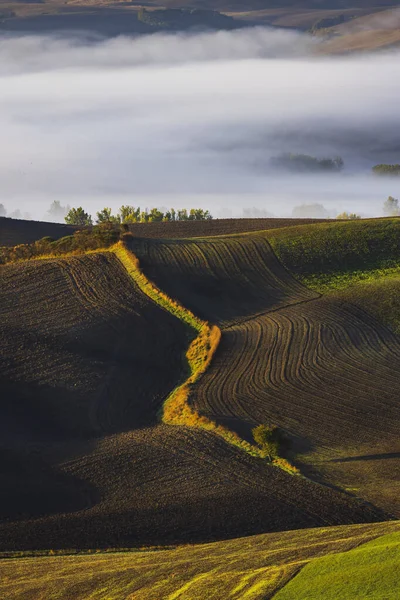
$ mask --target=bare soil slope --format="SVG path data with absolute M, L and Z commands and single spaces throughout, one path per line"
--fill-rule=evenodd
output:
M 189 240 L 161 241 L 133 241 L 132 247 L 148 277 L 169 294 L 202 318 L 225 325 L 296 302 L 302 302 L 318 296 L 297 282 L 282 266 L 276 258 L 265 236 L 256 234 L 250 235 Z
M 233 218 L 231 219 L 216 219 L 201 221 L 186 221 L 164 222 L 138 223 L 133 223 L 129 225 L 129 229 L 135 237 L 144 238 L 164 238 L 169 239 L 203 237 L 216 236 L 267 230 L 298 225 L 302 225 L 322 222 L 326 222 L 326 219 L 304 219 L 282 218 Z
M 344 494 L 288 474 L 225 443 L 222 439 L 201 430 L 156 425 L 156 412 L 168 392 L 186 376 L 184 354 L 192 336 L 180 322 L 153 303 L 135 287 L 113 254 L 105 253 L 72 258 L 25 262 L 0 268 L 2 317 L 0 342 L 2 350 L 1 405 L 1 518 L 6 521 L 0 528 L 0 547 L 4 549 L 126 546 L 213 539 L 292 528 L 382 520 L 384 514 Z
M 327 481 L 342 486 L 396 514 L 400 514 L 396 489 L 392 484 L 396 477 L 392 464 L 384 462 L 379 472 L 371 458 L 366 465 L 361 459 L 363 455 L 385 460 L 399 458 L 398 433 L 400 422 L 400 380 L 395 368 L 400 356 L 400 340 L 382 324 L 359 308 L 333 298 L 320 298 L 294 280 L 276 260 L 265 237 L 260 235 L 177 242 L 151 242 L 135 245 L 144 270 L 162 287 L 194 310 L 201 310 L 204 317 L 223 326 L 222 341 L 210 369 L 196 385 L 191 398 L 198 410 L 246 435 L 256 423 L 272 422 L 286 429 L 293 439 L 294 449 L 303 454 L 302 461 L 313 466 L 314 472 L 306 470 L 317 478 L 324 474 Z M 388 485 L 382 488 L 382 472 L 388 475 Z
M 1 267 L 0 272 L 1 316 L 0 325 L 1 369 L 0 390 L 2 481 L 0 488 L 2 517 L 13 518 L 75 508 L 93 502 L 93 486 L 77 485 L 74 477 L 60 473 L 59 464 L 74 454 L 82 443 L 91 444 L 98 436 L 154 423 L 156 410 L 165 396 L 176 384 L 185 366 L 182 358 L 187 342 L 187 333 L 181 323 L 157 307 L 136 289 L 115 257 L 109 254 L 86 256 L 67 260 L 35 261 Z
M 58 239 L 64 236 L 71 235 L 76 229 L 76 227 L 64 224 L 6 218 L 7 217 L 0 217 L 0 246 L 15 246 L 21 244 L 31 243 L 46 236 Z

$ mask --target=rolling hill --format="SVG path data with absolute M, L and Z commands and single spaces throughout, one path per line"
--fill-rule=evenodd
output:
M 58 597 L 139 598 L 221 598 L 221 590 L 233 598 L 303 597 L 304 589 L 319 590 L 318 560 L 323 573 L 343 569 L 356 572 L 359 590 L 372 582 L 364 576 L 381 555 L 379 571 L 392 586 L 393 558 L 399 550 L 396 537 L 347 553 L 367 541 L 398 531 L 399 499 L 399 379 L 395 368 L 399 358 L 397 276 L 380 278 L 375 274 L 397 269 L 400 219 L 380 219 L 356 222 L 301 223 L 265 220 L 145 225 L 117 245 L 93 251 L 24 260 L 0 266 L 1 430 L 0 507 L 1 592 L 10 598 L 48 598 L 62 576 Z M 252 444 L 251 428 L 260 423 L 277 424 L 292 442 L 284 456 L 301 469 L 294 475 L 223 436 L 208 424 L 215 423 Z M 208 367 L 190 380 L 195 345 L 210 343 L 197 334 L 204 327 L 219 327 L 222 337 Z M 165 407 L 184 384 L 188 386 L 187 406 L 199 419 L 174 425 L 165 421 Z M 107 553 L 99 549 L 136 548 L 161 545 L 161 550 Z M 324 576 L 323 585 L 334 594 L 342 581 Z M 375 278 L 359 284 L 360 273 Z M 94 554 L 78 554 L 84 549 L 99 550 Z M 318 286 L 323 279 L 326 291 L 322 296 Z M 166 547 L 197 542 L 200 546 Z
M 1 304 L 4 308 L 1 337 L 3 367 L 1 381 L 3 439 L 2 507 L 1 548 L 31 548 L 100 547 L 140 544 L 152 544 L 215 539 L 265 531 L 379 520 L 384 513 L 336 490 L 291 475 L 232 446 L 210 432 L 193 428 L 159 425 L 157 413 L 172 388 L 186 379 L 188 367 L 183 354 L 194 337 L 193 330 L 161 308 L 138 288 L 111 250 L 70 257 L 28 261 L 2 266 Z M 218 240 L 222 265 L 237 256 L 236 298 L 227 278 L 220 278 L 227 286 L 225 301 L 216 305 L 224 319 L 248 318 L 248 311 L 271 310 L 294 301 L 316 297 L 281 268 L 266 241 L 245 237 L 245 251 L 240 252 L 240 243 L 235 236 Z M 193 242 L 204 254 L 213 249 L 213 242 Z M 182 249 L 192 242 L 166 243 Z M 254 261 L 253 270 L 244 268 L 247 260 Z M 222 309 L 230 296 L 232 303 L 227 312 Z M 203 264 L 192 261 L 201 276 Z M 240 298 L 249 290 L 247 306 Z M 136 240 L 135 244 L 145 247 L 149 243 Z M 257 274 L 264 287 L 257 288 Z M 150 242 L 158 248 L 161 242 Z
M 322 597 L 320 586 L 316 598 L 338 598 L 338 595 L 329 595 L 330 590 L 344 592 L 343 575 L 338 568 L 345 564 L 345 577 L 350 574 L 361 593 L 369 591 L 375 580 L 371 575 L 371 567 L 376 568 L 376 549 L 380 552 L 379 562 L 380 572 L 386 575 L 385 592 L 395 593 L 396 587 L 396 566 L 391 555 L 384 553 L 390 542 L 392 549 L 398 538 L 399 524 L 387 522 L 376 524 L 322 528 L 275 534 L 265 534 L 209 544 L 152 550 L 70 555 L 24 556 L 0 559 L 0 593 L 9 600 L 46 600 L 50 597 L 56 597 L 60 600 L 84 600 L 95 597 L 101 600 L 152 600 L 169 599 L 195 600 L 230 598 L 238 600 L 267 600 L 280 590 L 284 598 L 303 598 L 302 592 L 320 583 L 317 578 L 321 563 L 325 568 Z
M 0 217 L 0 246 L 15 246 L 21 244 L 31 243 L 48 235 L 54 239 L 58 239 L 68 235 L 72 235 L 76 227 L 64 224 L 45 222 Z
M 340 486 L 380 506 L 390 513 L 399 515 L 398 492 L 400 448 L 398 442 L 400 411 L 398 400 L 400 383 L 394 367 L 400 356 L 400 344 L 397 337 L 365 311 L 342 298 L 320 297 L 292 279 L 276 260 L 268 243 L 269 238 L 283 263 L 295 274 L 334 270 L 360 267 L 375 268 L 389 257 L 398 258 L 399 220 L 382 219 L 352 223 L 330 223 L 290 227 L 259 234 L 179 241 L 135 241 L 133 246 L 145 272 L 161 288 L 195 312 L 222 327 L 222 340 L 209 370 L 194 387 L 190 400 L 198 412 L 222 424 L 226 424 L 246 438 L 251 439 L 250 429 L 260 423 L 271 422 L 283 428 L 291 437 L 293 450 L 304 472 L 316 479 Z
M 282 219 L 276 218 L 216 219 L 195 222 L 189 221 L 133 223 L 128 226 L 134 237 L 155 238 L 175 238 L 197 237 L 215 235 L 222 235 L 278 228 L 326 221 L 319 219 Z M 44 237 L 49 236 L 56 240 L 66 236 L 72 235 L 77 228 L 65 224 L 15 219 L 0 217 L 0 246 L 15 246 L 21 244 L 31 243 Z

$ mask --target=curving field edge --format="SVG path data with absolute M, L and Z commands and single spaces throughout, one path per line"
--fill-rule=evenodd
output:
M 244 440 L 236 433 L 197 412 L 189 403 L 191 387 L 208 368 L 219 344 L 221 337 L 221 331 L 218 327 L 200 319 L 178 302 L 163 292 L 149 280 L 141 270 L 139 261 L 135 254 L 120 242 L 107 250 L 114 253 L 126 270 L 128 274 L 143 292 L 163 308 L 196 330 L 198 335 L 191 343 L 186 353 L 191 375 L 171 392 L 164 402 L 162 412 L 162 420 L 165 424 L 200 428 L 214 433 L 221 437 L 227 442 L 245 451 L 252 456 L 265 459 L 266 455 L 264 450 Z M 277 458 L 272 461 L 272 465 L 278 467 L 291 474 L 298 474 L 299 470 L 285 459 Z

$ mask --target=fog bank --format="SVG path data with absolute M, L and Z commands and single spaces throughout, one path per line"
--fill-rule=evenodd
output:
M 122 204 L 183 207 L 200 206 L 219 216 L 242 216 L 244 210 L 268 211 L 278 216 L 290 215 L 293 207 L 300 204 L 322 203 L 333 215 L 346 210 L 378 216 L 386 196 L 400 194 L 398 180 L 374 177 L 369 173 L 372 165 L 383 162 L 400 162 L 400 79 L 398 75 L 400 52 L 339 58 L 319 57 L 314 53 L 316 42 L 307 36 L 291 32 L 257 28 L 240 31 L 177 35 L 155 35 L 133 39 L 121 37 L 113 40 L 21 36 L 0 39 L 0 123 L 3 139 L 0 161 L 2 201 L 10 213 L 15 207 L 41 219 L 52 200 L 60 200 L 62 204 L 81 205 L 93 213 L 105 205 L 116 209 Z M 346 164 L 342 172 L 327 174 L 283 173 L 270 168 L 270 158 L 285 152 L 304 153 L 323 158 L 340 155 Z

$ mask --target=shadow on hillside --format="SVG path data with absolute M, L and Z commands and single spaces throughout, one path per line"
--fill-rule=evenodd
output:
M 365 455 L 349 457 L 332 459 L 326 462 L 340 463 L 360 461 L 370 461 L 375 460 L 392 459 L 396 459 L 400 458 L 400 452 L 395 453 L 387 453 L 379 454 Z
M 2 520 L 10 520 L 15 521 L 62 513 L 70 513 L 90 508 L 100 501 L 100 495 L 94 486 L 68 473 L 63 472 L 57 465 L 51 465 L 38 448 L 32 447 L 25 447 L 20 449 L 0 447 L 0 516 Z M 52 447 L 47 448 L 47 454 L 51 454 Z
M 100 498 L 99 493 L 93 485 L 65 471 L 60 465 L 83 452 L 88 453 L 94 447 L 95 441 L 84 441 L 85 433 L 77 426 L 75 431 L 62 413 L 58 414 L 57 402 L 67 404 L 70 399 L 65 390 L 51 386 L 40 385 L 28 382 L 12 382 L 2 379 L 0 386 L 0 519 L 9 520 L 18 520 L 39 517 L 52 514 L 74 512 L 92 507 Z

